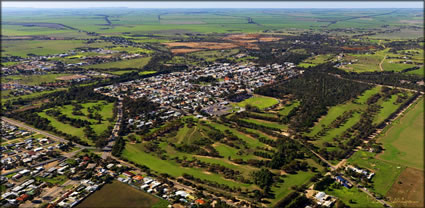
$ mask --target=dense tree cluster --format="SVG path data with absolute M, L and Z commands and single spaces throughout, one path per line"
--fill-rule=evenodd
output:
M 314 122 L 321 116 L 327 113 L 327 108 L 344 102 L 357 96 L 365 90 L 370 88 L 369 85 L 352 81 L 340 79 L 329 74 L 311 70 L 306 70 L 302 76 L 286 81 L 280 81 L 276 84 L 265 86 L 257 89 L 256 92 L 263 95 L 282 98 L 285 95 L 292 94 L 301 102 L 296 114 L 290 120 L 289 124 L 292 129 L 300 131 L 307 131 L 309 127 L 313 126 Z

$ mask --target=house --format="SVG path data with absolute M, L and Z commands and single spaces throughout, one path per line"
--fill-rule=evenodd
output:
M 347 188 L 351 188 L 352 186 L 350 183 L 340 176 L 336 176 L 335 180 L 341 184 L 342 185 L 346 187 Z
M 135 174 L 131 172 L 127 171 L 126 171 L 122 174 L 124 175 L 131 178 L 131 177 L 135 176 Z

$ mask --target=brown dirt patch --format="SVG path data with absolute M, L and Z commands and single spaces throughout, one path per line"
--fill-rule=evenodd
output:
M 238 47 L 238 45 L 231 43 L 210 42 L 174 42 L 170 43 L 162 43 L 165 45 L 169 48 L 171 48 L 171 52 L 175 54 L 187 53 L 191 52 L 200 51 L 206 49 L 220 50 L 221 49 L 229 49 Z M 175 47 L 189 47 L 187 48 L 173 48 Z
M 78 75 L 70 75 L 58 77 L 55 79 L 59 80 L 63 80 L 65 81 L 67 80 L 71 80 L 81 78 L 85 78 L 88 76 L 82 75 L 76 74 Z
M 358 47 L 351 47 L 343 46 L 345 47 L 340 47 L 345 50 L 356 51 L 363 51 L 373 49 L 374 49 L 376 48 L 372 46 Z
M 187 53 L 199 51 L 204 50 L 202 49 L 171 49 L 171 52 L 174 54 L 178 54 Z
M 390 202 L 396 207 L 424 207 L 424 186 L 423 188 L 424 180 L 424 172 L 416 169 L 410 168 L 406 168 L 400 175 L 387 194 Z

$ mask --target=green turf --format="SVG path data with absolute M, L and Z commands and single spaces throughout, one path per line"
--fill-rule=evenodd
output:
M 401 165 L 399 166 L 395 165 L 375 158 L 375 154 L 370 152 L 362 151 L 356 151 L 347 161 L 348 163 L 359 166 L 361 168 L 366 168 L 372 170 L 375 174 L 372 179 L 373 185 L 372 190 L 384 196 L 385 196 L 393 184 L 400 174 L 406 167 Z
M 300 104 L 300 102 L 296 100 L 294 101 L 293 101 L 287 106 L 285 105 L 283 109 L 279 110 L 279 114 L 283 116 L 285 116 L 289 114 L 292 110 L 293 109 L 296 107 L 298 107 Z
M 309 171 L 305 172 L 301 171 L 299 171 L 295 174 L 287 174 L 286 177 L 281 177 L 284 181 L 283 183 L 279 183 L 271 188 L 271 191 L 275 194 L 275 198 L 273 200 L 269 200 L 271 204 L 270 205 L 271 207 L 284 198 L 289 194 L 295 190 L 290 189 L 293 186 L 298 186 L 309 183 L 310 178 L 313 177 L 314 173 Z
M 136 163 L 144 165 L 157 172 L 162 173 L 166 173 L 172 176 L 177 177 L 181 176 L 185 173 L 193 175 L 195 177 L 199 178 L 213 181 L 233 187 L 249 187 L 252 185 L 237 182 L 230 180 L 224 179 L 221 175 L 212 173 L 207 173 L 203 170 L 198 168 L 190 168 L 182 167 L 174 161 L 167 160 L 163 160 L 150 154 L 146 153 L 142 150 L 141 144 L 127 144 L 125 149 L 122 154 L 123 157 L 127 159 Z
M 90 69 L 111 69 L 115 68 L 120 69 L 132 68 L 136 68 L 140 69 L 148 63 L 150 59 L 150 57 L 143 57 L 145 58 L 140 58 L 125 60 L 113 62 L 104 63 L 92 65 L 88 65 L 83 67 L 83 68 Z
M 421 100 L 410 109 L 399 119 L 392 123 L 388 130 L 386 130 L 378 141 L 383 143 L 384 152 L 377 157 L 379 158 L 394 163 L 424 170 L 424 154 L 423 150 L 424 138 L 424 131 L 423 133 L 424 125 L 424 100 L 422 97 Z
M 278 104 L 279 101 L 277 99 L 269 97 L 254 95 L 254 96 L 236 104 L 236 105 L 240 107 L 244 107 L 248 104 L 252 106 L 258 107 L 261 110 L 272 106 Z
M 17 83 L 25 85 L 39 85 L 44 82 L 45 83 L 54 82 L 58 80 L 56 78 L 63 76 L 72 75 L 70 74 L 66 74 L 62 73 L 58 74 L 54 74 L 50 73 L 51 74 L 39 75 L 21 75 L 3 76 L 1 77 L 1 81 L 2 83 L 6 83 L 10 82 Z
M 325 192 L 325 193 L 336 197 L 346 204 L 347 205 L 351 207 L 365 208 L 374 207 L 383 207 L 382 205 L 373 198 L 369 196 L 365 193 L 355 187 L 353 187 L 349 189 L 345 187 L 342 186 L 338 188 L 329 188 L 323 192 Z M 337 182 L 333 183 L 337 185 Z
M 382 88 L 381 86 L 376 86 L 371 89 L 365 91 L 355 100 L 357 104 L 358 103 L 361 104 L 365 104 L 366 102 L 371 96 L 380 92 Z

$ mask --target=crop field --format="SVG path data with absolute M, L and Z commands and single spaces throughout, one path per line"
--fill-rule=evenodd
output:
M 120 69 L 135 68 L 140 69 L 142 68 L 149 62 L 150 58 L 151 57 L 146 57 L 144 58 L 139 58 L 127 60 L 118 61 L 114 62 L 103 63 L 99 64 L 85 66 L 82 68 L 91 69 Z
M 254 95 L 254 96 L 236 104 L 234 105 L 241 107 L 245 107 L 246 105 L 250 105 L 258 108 L 261 110 L 268 108 L 279 103 L 279 101 L 275 98 L 268 97 L 256 95 Z
M 30 54 L 41 55 L 57 54 L 66 52 L 73 49 L 80 47 L 101 47 L 106 46 L 111 44 L 109 43 L 99 43 L 87 44 L 83 42 L 85 41 L 79 40 L 2 40 L 2 50 L 4 50 L 1 55 L 10 56 L 17 56 L 26 57 Z
M 57 78 L 60 77 L 70 75 L 72 74 L 47 74 L 45 75 L 20 75 L 2 76 L 1 78 L 1 82 L 4 83 L 17 83 L 25 85 L 39 85 L 44 82 L 45 83 L 53 82 L 57 81 Z
M 134 188 L 127 184 L 118 181 L 114 181 L 110 184 L 106 184 L 99 190 L 95 192 L 85 199 L 79 204 L 75 207 L 84 208 L 89 207 L 104 208 L 123 207 L 121 206 L 138 208 L 151 207 L 158 207 L 159 203 L 163 206 L 167 206 L 167 204 L 164 204 L 163 200 L 142 191 Z
M 396 207 L 419 207 L 423 206 L 424 202 L 424 185 L 423 187 L 424 181 L 424 176 L 423 171 L 411 168 L 406 168 L 400 175 L 387 194 L 390 202 Z
M 391 126 L 384 132 L 379 141 L 383 143 L 384 151 L 383 153 L 378 155 L 378 158 L 390 162 L 423 170 L 424 168 L 423 152 L 424 136 L 423 131 L 417 131 L 424 128 L 424 100 L 422 97 L 419 102 L 414 105 L 407 113 L 399 119 L 393 122 Z
M 396 180 L 406 167 L 402 165 L 398 166 L 388 162 L 383 161 L 379 159 L 375 158 L 376 154 L 364 151 L 358 151 L 352 155 L 347 161 L 350 164 L 356 165 L 361 168 L 365 168 L 370 170 L 374 172 L 375 176 L 372 177 L 373 187 L 373 191 L 382 195 L 385 196 L 392 186 Z

